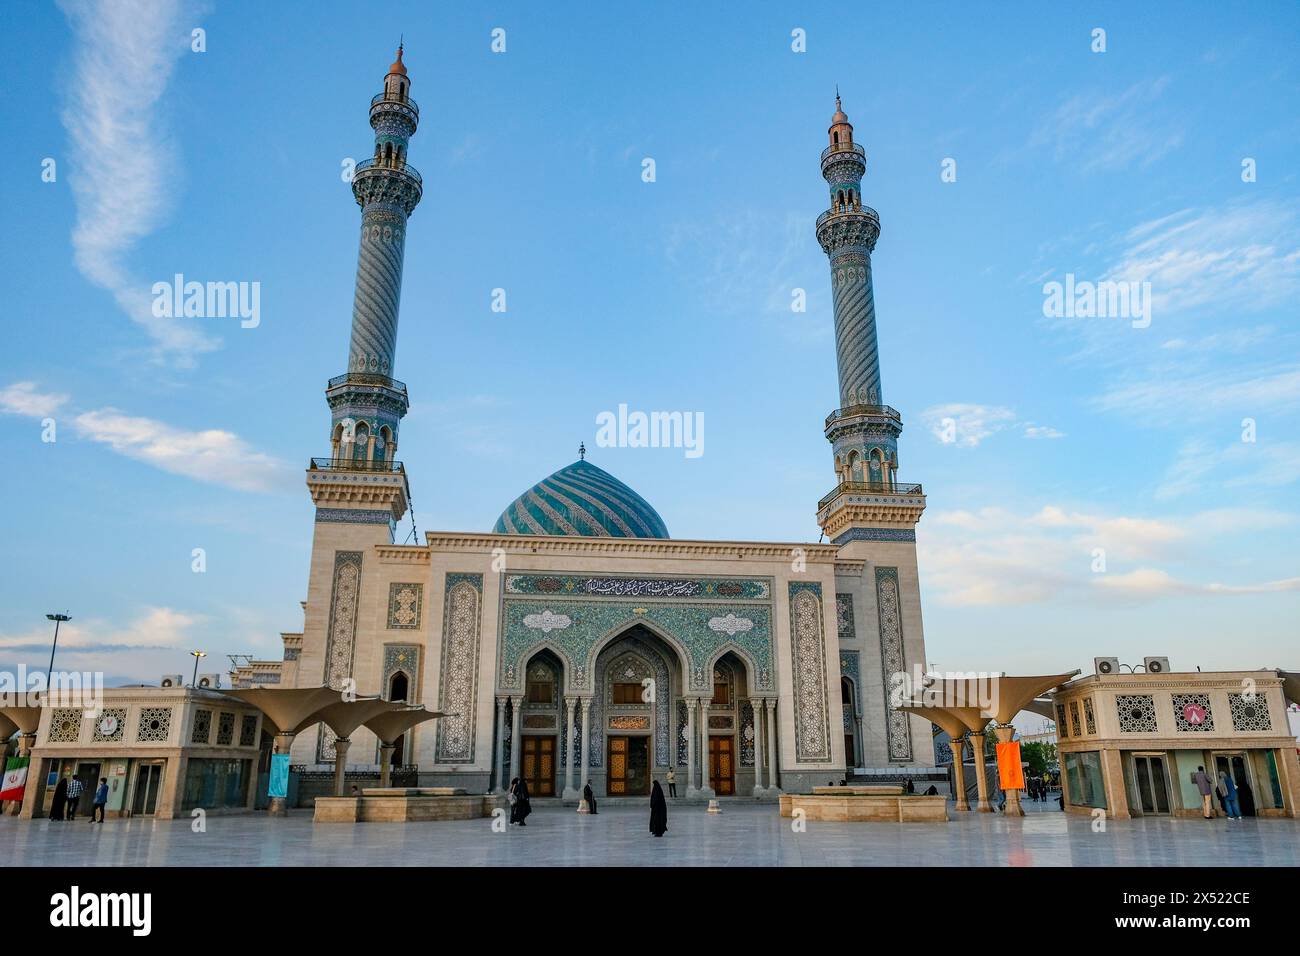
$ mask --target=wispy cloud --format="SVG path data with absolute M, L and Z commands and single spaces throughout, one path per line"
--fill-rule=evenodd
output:
M 78 212 L 72 238 L 77 267 L 90 282 L 112 293 L 119 308 L 151 336 L 155 357 L 181 365 L 192 364 L 195 354 L 215 349 L 219 342 L 191 325 L 153 316 L 149 283 L 132 275 L 125 261 L 134 247 L 166 218 L 171 191 L 166 186 L 179 180 L 178 152 L 166 136 L 165 111 L 158 107 L 178 59 L 188 51 L 189 33 L 200 10 L 180 0 L 62 0 L 61 5 L 74 30 L 76 72 L 68 85 L 69 97 L 62 120 L 72 142 L 70 179 Z
M 1181 516 L 1156 518 L 1108 513 L 1101 509 L 1074 510 L 1059 506 L 1047 506 L 1029 513 L 1000 508 L 938 513 L 926 519 L 930 530 L 920 543 L 922 567 L 939 603 L 952 606 L 1012 606 L 1061 602 L 1094 606 L 1101 600 L 1124 604 L 1177 594 L 1230 595 L 1300 590 L 1300 579 L 1290 578 L 1241 583 L 1200 582 L 1180 577 L 1168 569 L 1189 554 L 1212 551 L 1215 537 L 1293 525 L 1297 516 L 1288 513 L 1255 509 L 1218 509 Z M 1100 554 L 1104 557 L 1104 571 L 1093 570 Z
M 1084 172 L 1124 168 L 1131 165 L 1148 166 L 1182 144 L 1184 133 L 1180 126 L 1169 120 L 1159 120 L 1153 108 L 1171 83 L 1167 76 L 1136 83 L 1119 93 L 1081 92 L 1066 99 L 1039 126 L 1029 140 L 1032 147 L 1050 147 L 1058 161 L 1067 161 Z
M 1168 499 L 1212 488 L 1217 489 L 1279 487 L 1300 480 L 1300 444 L 1293 442 L 1236 442 L 1223 447 L 1213 445 L 1204 439 L 1189 439 L 1182 445 L 1174 462 L 1167 470 L 1163 480 L 1156 492 L 1157 498 Z
M 221 429 L 185 430 L 154 419 L 128 415 L 111 407 L 69 413 L 68 421 L 77 437 L 105 445 L 121 455 L 147 463 L 163 471 L 243 491 L 268 492 L 289 488 L 295 474 L 285 463 L 255 450 L 236 434 Z M 65 407 L 69 400 L 67 396 L 43 393 L 32 382 L 18 382 L 0 389 L 0 412 L 32 418 L 44 418 Z
M 1191 373 L 1177 368 L 1164 368 L 1164 374 L 1152 375 L 1147 371 L 1137 372 L 1111 385 L 1091 401 L 1100 410 L 1119 411 L 1152 423 L 1186 422 L 1210 415 L 1217 416 L 1227 412 L 1251 415 L 1274 409 L 1290 410 L 1300 403 L 1300 363 L 1259 369 L 1211 369 Z
M 1154 315 L 1165 318 L 1184 311 L 1208 307 L 1255 311 L 1293 302 L 1300 289 L 1300 231 L 1297 227 L 1297 208 L 1292 204 L 1270 201 L 1236 202 L 1219 208 L 1186 209 L 1135 225 L 1122 239 L 1119 255 L 1102 276 L 1103 280 L 1151 283 Z
M 966 448 L 974 448 L 993 435 L 1009 429 L 1019 429 L 1026 439 L 1057 439 L 1065 437 L 1065 433 L 1052 427 L 1021 420 L 1013 409 L 1003 406 L 968 403 L 949 403 L 930 407 L 921 413 L 922 422 L 939 442 Z

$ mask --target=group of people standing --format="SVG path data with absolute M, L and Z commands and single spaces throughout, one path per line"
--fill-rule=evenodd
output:
M 1248 783 L 1244 781 L 1238 786 L 1232 775 L 1223 770 L 1219 770 L 1217 784 L 1201 765 L 1192 778 L 1202 799 L 1202 815 L 1206 820 L 1214 817 L 1213 801 L 1216 796 L 1223 814 L 1229 821 L 1242 819 L 1241 806 L 1244 798 L 1250 799 L 1253 807 L 1253 796 L 1250 792 Z
M 517 777 L 512 779 L 507 797 L 510 807 L 509 821 L 511 825 L 526 826 L 526 818 L 531 812 L 531 806 L 527 784 L 524 779 Z M 657 838 L 662 837 L 667 829 L 667 805 L 663 790 L 658 780 L 654 780 L 650 797 L 651 808 L 649 826 L 649 831 Z M 597 803 L 589 780 L 584 786 L 583 797 L 590 815 L 597 815 Z
M 1026 777 L 1026 791 L 1030 800 L 1036 802 L 1047 802 L 1050 797 L 1051 777 L 1045 773 L 1041 777 L 1031 776 Z
M 70 821 L 75 819 L 80 799 L 86 787 L 78 777 L 69 775 L 60 778 L 55 788 L 49 819 L 57 821 Z M 100 778 L 100 782 L 94 793 L 91 806 L 90 822 L 104 823 L 105 808 L 108 800 L 109 789 L 107 778 Z

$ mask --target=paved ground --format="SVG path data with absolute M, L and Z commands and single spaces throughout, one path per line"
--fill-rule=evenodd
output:
M 9 865 L 117 866 L 160 865 L 349 865 L 564 866 L 588 865 L 843 866 L 1007 865 L 1016 866 L 1187 866 L 1300 865 L 1300 821 L 1275 819 L 1234 822 L 1159 818 L 1109 822 L 1105 833 L 1092 833 L 1090 819 L 1031 804 L 1024 819 L 963 812 L 950 824 L 808 823 L 806 832 L 796 834 L 774 806 L 724 802 L 724 813 L 710 817 L 700 805 L 670 804 L 668 833 L 660 840 L 648 834 L 648 807 L 609 805 L 593 818 L 553 805 L 536 809 L 527 828 L 493 832 L 490 820 L 404 824 L 313 824 L 309 810 L 296 811 L 289 819 L 271 819 L 261 815 L 208 817 L 206 833 L 193 833 L 190 821 L 112 820 L 102 825 L 0 818 L 0 842 Z

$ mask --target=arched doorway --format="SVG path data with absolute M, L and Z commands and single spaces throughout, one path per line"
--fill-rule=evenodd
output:
M 525 691 L 521 707 L 520 728 L 520 776 L 526 781 L 531 797 L 552 797 L 558 795 L 557 783 L 563 725 L 562 702 L 564 667 L 558 656 L 547 648 L 529 658 L 525 671 Z
M 585 756 L 584 779 L 591 781 L 596 791 L 611 796 L 635 796 L 649 794 L 653 779 L 663 780 L 669 769 L 683 770 L 685 757 L 674 744 L 686 721 L 685 706 L 681 701 L 681 664 L 679 656 L 669 642 L 644 625 L 636 624 L 615 637 L 598 653 L 594 669 L 596 692 L 591 700 L 590 745 L 582 750 Z
M 397 671 L 392 676 L 389 683 L 387 699 L 392 702 L 409 702 L 409 680 L 405 672 Z M 396 739 L 390 758 L 390 766 L 401 766 L 405 764 L 406 736 L 405 732 Z
M 852 768 L 864 766 L 864 756 L 859 750 L 858 732 L 858 718 L 855 689 L 850 678 L 841 676 L 841 697 L 843 716 L 843 728 L 846 759 Z
M 752 775 L 754 739 L 754 717 L 749 697 L 747 672 L 743 662 L 733 652 L 729 651 L 720 657 L 713 667 L 713 695 L 709 704 L 706 749 L 709 787 L 719 796 L 731 796 L 739 791 L 738 777 L 742 771 L 742 764 L 748 764 Z M 748 788 L 753 786 L 751 777 Z

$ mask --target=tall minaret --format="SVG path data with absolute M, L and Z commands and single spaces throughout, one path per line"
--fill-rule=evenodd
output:
M 368 117 L 375 134 L 373 156 L 356 165 L 351 185 L 356 202 L 361 208 L 361 227 L 347 371 L 329 381 L 325 394 L 331 411 L 330 458 L 314 459 L 308 477 L 319 522 L 388 525 L 388 532 L 407 510 L 408 498 L 405 473 L 396 458 L 400 423 L 409 406 L 405 384 L 393 378 L 407 219 L 421 200 L 422 186 L 420 174 L 407 163 L 409 141 L 419 125 L 418 105 L 409 97 L 409 82 L 401 45 L 384 79 L 382 91 L 371 100 Z
M 422 185 L 418 172 L 407 164 L 409 141 L 418 126 L 418 106 L 408 95 L 409 83 L 401 45 L 384 81 L 383 91 L 371 100 L 369 118 L 375 133 L 373 157 L 356 165 L 352 182 L 353 194 L 362 211 L 360 240 L 347 373 L 331 380 L 326 394 L 332 413 L 331 458 L 379 464 L 394 461 L 400 421 L 408 407 L 405 385 L 393 379 L 407 219 L 421 199 Z
M 866 170 L 865 149 L 854 141 L 853 126 L 842 109 L 839 92 L 828 132 L 829 144 L 821 156 L 821 172 L 829 187 L 829 208 L 817 218 L 816 236 L 831 265 L 840 406 L 826 420 L 825 433 L 833 448 L 837 489 L 819 504 L 819 523 L 836 544 L 878 532 L 884 536 L 913 527 L 921 512 L 914 509 L 921 489 L 897 484 L 897 439 L 902 428 L 901 415 L 883 402 L 870 260 L 881 229 L 877 211 L 862 203 L 861 182 Z M 882 505 L 904 494 L 912 499 L 901 513 L 894 508 L 845 508 L 866 502 L 844 498 L 849 493 L 871 496 Z M 868 528 L 856 527 L 865 522 L 884 527 Z
M 375 135 L 373 157 L 356 165 L 351 185 L 362 219 L 347 371 L 329 381 L 325 394 L 331 411 L 330 457 L 312 459 L 306 481 L 316 507 L 307 601 L 304 605 L 303 640 L 294 680 L 300 688 L 323 685 L 342 690 L 357 677 L 358 655 L 369 620 L 358 610 L 369 602 L 388 601 L 388 586 L 378 579 L 376 549 L 392 545 L 396 526 L 410 506 L 406 470 L 396 458 L 399 425 L 409 406 L 405 385 L 393 378 L 405 237 L 408 218 L 422 197 L 420 174 L 407 164 L 408 142 L 418 126 L 418 106 L 408 95 L 409 83 L 401 45 L 378 94 L 370 101 L 369 116 Z M 348 742 L 336 739 L 332 729 L 322 724 L 317 732 L 299 734 L 293 744 L 294 762 L 321 763 L 346 760 Z M 369 685 L 366 694 L 380 689 Z

